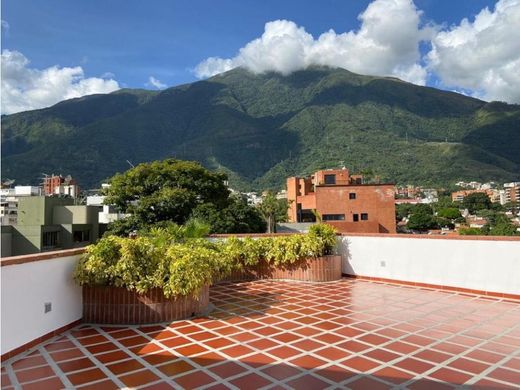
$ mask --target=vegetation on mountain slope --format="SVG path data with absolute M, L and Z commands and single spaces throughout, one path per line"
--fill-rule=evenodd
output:
M 345 165 L 355 171 L 371 170 L 387 182 L 444 185 L 460 180 L 488 180 L 505 181 L 520 180 L 520 106 L 495 102 L 489 103 L 454 93 L 418 86 L 395 79 L 358 75 L 342 69 L 312 68 L 285 76 L 274 73 L 256 75 L 238 68 L 209 79 L 156 92 L 137 90 L 123 90 L 107 95 L 96 95 L 62 102 L 50 108 L 2 117 L 2 176 L 15 179 L 19 184 L 36 183 L 42 172 L 72 174 L 84 188 L 98 186 L 100 181 L 128 168 L 128 161 L 132 164 L 171 157 L 199 161 L 207 167 L 225 172 L 229 176 L 231 187 L 239 189 L 282 189 L 287 176 L 308 174 L 318 169 Z

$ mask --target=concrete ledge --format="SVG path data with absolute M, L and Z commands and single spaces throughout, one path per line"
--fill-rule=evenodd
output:
M 452 234 L 452 235 L 430 234 L 408 234 L 374 233 L 353 233 L 339 233 L 338 236 L 349 237 L 364 237 L 387 238 L 421 239 L 446 240 L 480 241 L 516 241 L 520 242 L 520 236 L 482 236 L 462 235 L 458 235 Z
M 78 254 L 82 254 L 85 252 L 85 248 L 76 248 L 72 249 L 45 252 L 27 255 L 14 256 L 2 258 L 0 261 L 0 266 L 3 267 L 5 266 L 16 265 L 33 262 L 54 259 L 69 256 L 73 256 Z

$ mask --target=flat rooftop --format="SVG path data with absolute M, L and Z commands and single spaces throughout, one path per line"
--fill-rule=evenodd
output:
M 463 385 L 479 389 L 517 389 L 520 382 L 520 301 L 352 279 L 343 279 L 337 282 L 318 284 L 295 282 L 261 281 L 219 284 L 211 288 L 211 301 L 216 309 L 207 317 L 158 325 L 120 327 L 83 324 L 5 362 L 1 369 L 2 388 L 45 389 L 63 388 L 106 389 L 127 387 L 153 389 L 181 388 L 226 389 L 286 388 L 306 389 L 344 388 L 377 390 L 391 388 L 426 389 L 451 389 Z

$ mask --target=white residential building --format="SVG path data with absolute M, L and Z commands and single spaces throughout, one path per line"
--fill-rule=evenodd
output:
M 87 197 L 87 201 L 86 199 L 87 206 L 98 206 L 99 210 L 98 220 L 99 224 L 107 224 L 118 220 L 123 219 L 129 216 L 129 214 L 119 213 L 113 205 L 104 205 L 105 196 L 101 195 L 92 195 Z
M 43 188 L 34 186 L 16 186 L 13 188 L 0 188 L 0 221 L 1 225 L 16 225 L 18 216 L 18 201 L 21 197 L 34 196 L 40 196 Z

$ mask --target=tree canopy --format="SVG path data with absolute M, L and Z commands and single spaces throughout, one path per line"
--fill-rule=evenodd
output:
M 266 231 L 266 224 L 259 212 L 255 207 L 250 206 L 242 196 L 236 195 L 231 195 L 228 206 L 220 209 L 212 203 L 206 203 L 198 206 L 193 210 L 192 217 L 198 220 L 204 221 L 210 225 L 210 233 L 251 233 L 260 232 L 262 233 Z
M 438 224 L 436 220 L 432 215 L 423 212 L 419 212 L 411 215 L 407 224 L 407 227 L 412 230 L 425 231 L 431 229 L 437 228 Z
M 461 217 L 461 214 L 458 208 L 450 207 L 445 207 L 447 208 L 442 208 L 438 210 L 437 215 L 438 217 L 453 220 Z
M 155 219 L 159 220 L 163 217 L 162 213 L 169 216 L 174 215 L 177 223 L 183 223 L 187 217 L 186 212 L 179 209 L 184 208 L 192 208 L 201 203 L 211 203 L 221 206 L 226 205 L 230 193 L 224 182 L 227 178 L 226 174 L 210 172 L 197 162 L 172 159 L 143 163 L 121 174 L 117 174 L 109 180 L 111 186 L 107 190 L 106 203 L 116 205 L 122 212 L 141 213 L 148 214 L 144 208 L 154 210 Z
M 492 204 L 490 198 L 484 193 L 473 193 L 468 195 L 463 199 L 462 203 L 463 207 L 467 209 L 472 214 L 479 210 L 490 209 Z
M 403 220 L 404 218 L 408 218 L 414 208 L 415 205 L 411 204 L 404 203 L 402 204 L 397 204 L 396 207 L 396 220 L 399 221 Z
M 267 224 L 267 233 L 276 233 L 276 226 L 277 222 L 283 222 L 287 220 L 288 203 L 286 199 L 277 199 L 274 193 L 269 191 L 263 196 L 262 201 L 258 207 L 261 214 L 264 218 Z
M 259 232 L 266 231 L 260 214 L 244 200 L 230 197 L 230 192 L 225 183 L 227 176 L 221 173 L 210 172 L 197 162 L 170 159 L 143 163 L 121 174 L 117 174 L 109 180 L 111 185 L 106 191 L 105 203 L 117 206 L 122 212 L 132 214 L 129 218 L 110 224 L 109 232 L 123 236 L 133 230 L 140 230 L 167 222 L 183 225 L 191 218 L 197 218 L 209 224 L 212 232 L 221 233 Z
M 411 210 L 411 214 L 408 221 L 407 226 L 410 230 L 425 231 L 431 229 L 437 228 L 439 226 L 437 221 L 433 214 L 433 210 L 431 206 L 427 204 L 416 204 Z

